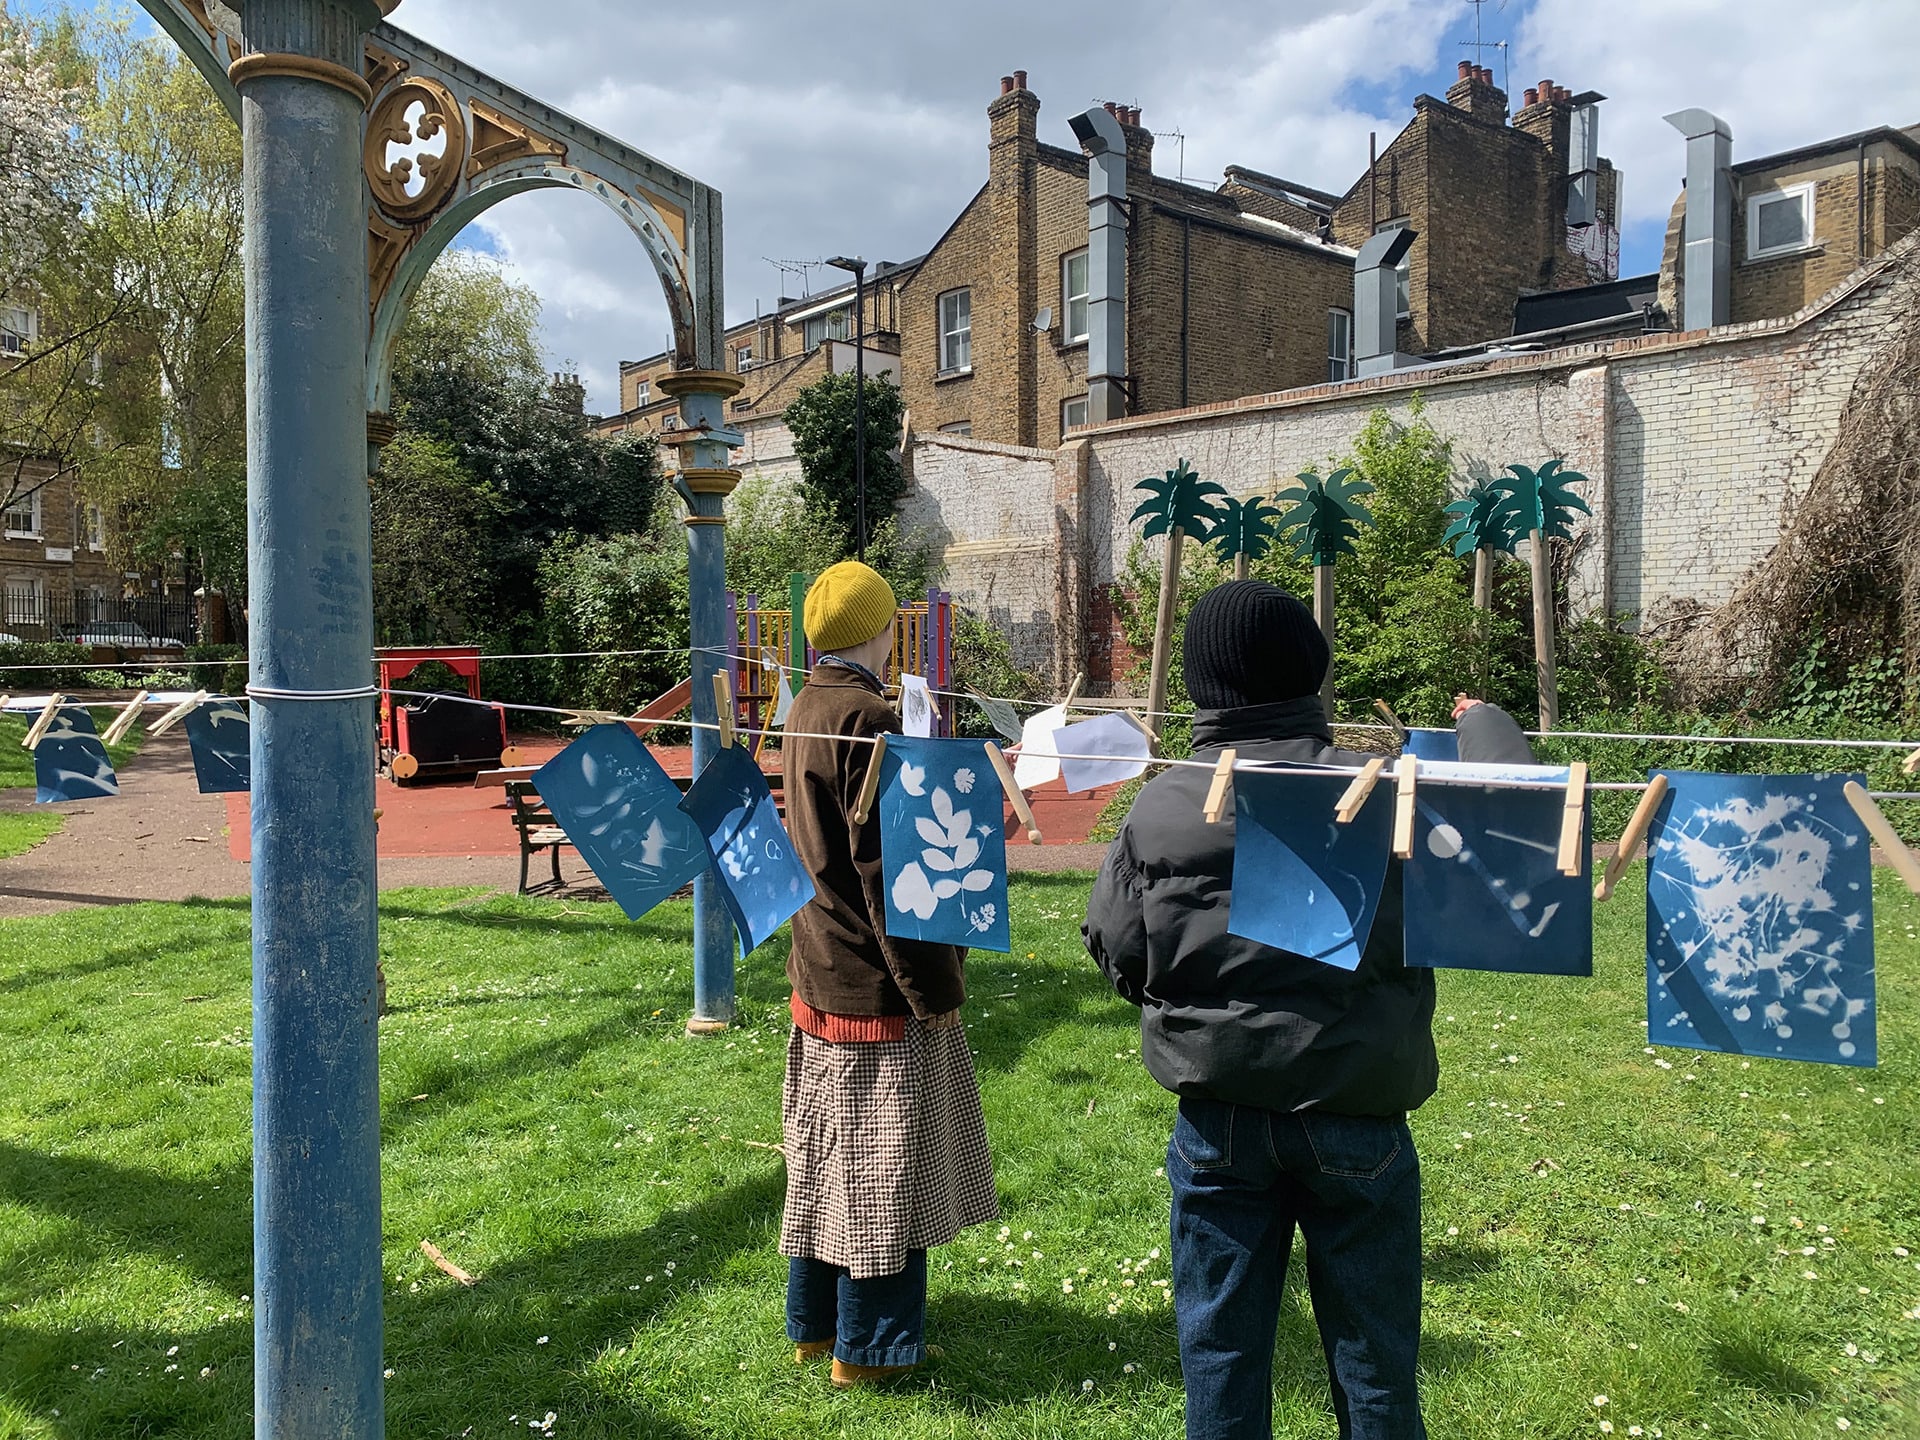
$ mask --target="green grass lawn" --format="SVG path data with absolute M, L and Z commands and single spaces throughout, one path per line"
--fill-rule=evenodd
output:
M 0 859 L 10 858 L 26 852 L 60 829 L 63 823 L 63 816 L 53 812 L 35 813 L 0 812 Z
M 1134 1018 L 1081 953 L 1077 931 L 1086 877 L 1015 878 L 1013 956 L 975 956 L 969 1009 L 1007 1228 L 981 1227 L 934 1256 L 929 1331 L 947 1354 L 893 1394 L 837 1395 L 819 1369 L 796 1369 L 783 1334 L 778 1101 L 785 1031 L 781 941 L 742 965 L 742 1026 L 720 1039 L 683 1038 L 690 979 L 684 903 L 630 925 L 610 907 L 406 891 L 384 897 L 383 946 L 394 1011 L 383 1023 L 388 1418 L 394 1437 L 471 1437 L 554 1436 L 1178 1436 L 1182 1395 L 1167 1280 L 1164 1151 L 1173 1103 L 1140 1069 Z M 1414 1119 L 1426 1166 L 1426 1408 L 1435 1437 L 1631 1435 L 1745 1437 L 1920 1434 L 1920 1190 L 1914 1171 L 1920 903 L 1878 876 L 1882 1068 L 1862 1071 L 1644 1048 L 1640 881 L 1600 912 L 1598 976 L 1589 981 L 1441 975 L 1442 1090 Z M 252 1395 L 247 914 L 242 902 L 104 908 L 0 923 L 0 1437 L 248 1436 Z M 1275 1405 L 1282 1436 L 1331 1436 L 1319 1346 L 1296 1273 L 1280 1336 Z M 428 1237 L 482 1281 L 468 1290 L 436 1271 L 417 1248 Z
M 29 790 L 35 787 L 34 755 L 22 745 L 32 719 L 0 714 L 0 789 L 22 788 Z M 53 809 L 30 812 L 0 812 L 0 860 L 26 852 L 62 828 L 65 817 Z M 138 751 L 145 736 L 142 726 L 136 725 L 121 743 L 108 747 L 109 758 L 117 770 Z M 104 731 L 118 712 L 115 707 L 88 707 L 98 730 Z

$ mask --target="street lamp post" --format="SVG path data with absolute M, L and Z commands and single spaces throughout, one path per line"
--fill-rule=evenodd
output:
M 857 558 L 864 562 L 868 536 L 865 471 L 864 380 L 864 258 L 832 257 L 826 261 L 829 266 L 847 271 L 854 275 L 856 291 L 856 386 L 854 431 L 855 447 L 854 459 L 857 505 Z

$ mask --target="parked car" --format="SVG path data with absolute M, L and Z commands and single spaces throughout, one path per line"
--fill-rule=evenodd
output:
M 170 637 L 150 635 L 138 622 L 98 620 L 68 627 L 57 637 L 69 643 L 91 647 L 98 661 L 110 663 L 128 660 L 161 659 L 185 653 L 185 643 Z
M 6 632 L 0 632 L 0 645 L 17 645 L 27 643 L 17 636 Z

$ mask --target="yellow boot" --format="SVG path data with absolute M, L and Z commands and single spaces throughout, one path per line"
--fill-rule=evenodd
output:
M 911 1373 L 917 1367 L 913 1365 L 881 1366 L 865 1366 L 848 1364 L 835 1356 L 831 1370 L 831 1382 L 836 1388 L 851 1389 L 860 1386 L 881 1384 Z
M 834 1343 L 832 1339 L 810 1342 L 804 1342 L 796 1344 L 794 1360 L 796 1364 L 803 1365 L 816 1360 L 830 1353 Z

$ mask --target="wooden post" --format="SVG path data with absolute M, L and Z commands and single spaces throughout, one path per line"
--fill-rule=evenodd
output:
M 1178 600 L 1185 535 L 1182 527 L 1174 526 L 1169 532 L 1161 583 L 1150 671 L 1148 710 L 1151 716 L 1158 717 L 1166 711 L 1169 675 L 1171 632 Z
M 1474 551 L 1475 560 L 1472 604 L 1477 610 L 1490 613 L 1492 606 L 1492 576 L 1494 552 L 1490 547 L 1481 546 Z
M 1540 529 L 1531 532 L 1532 586 L 1540 726 L 1543 731 L 1556 730 L 1558 722 L 1557 687 L 1555 667 L 1555 637 L 1550 552 L 1546 538 Z
M 1313 571 L 1314 595 L 1314 614 L 1329 647 L 1329 662 L 1321 693 L 1325 710 L 1330 722 L 1333 718 L 1335 698 L 1334 670 L 1332 656 L 1335 639 L 1334 570 L 1333 564 L 1315 564 Z
M 1245 581 L 1248 577 L 1248 557 L 1245 551 L 1241 550 L 1235 554 L 1233 577 L 1235 581 Z

